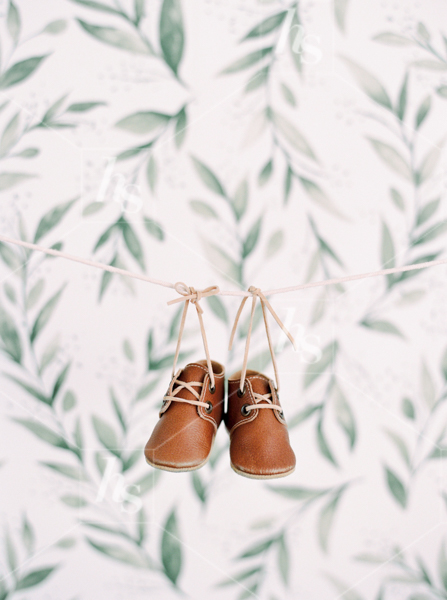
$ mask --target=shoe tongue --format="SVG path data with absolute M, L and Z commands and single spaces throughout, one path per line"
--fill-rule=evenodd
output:
M 180 381 L 188 382 L 195 381 L 199 382 L 203 382 L 204 379 L 207 372 L 208 371 L 196 364 L 192 363 L 187 365 L 182 371 L 179 376 Z
M 250 382 L 252 386 L 253 391 L 262 394 L 266 394 L 271 393 L 270 380 L 265 376 L 261 374 L 256 374 L 258 375 L 247 376 L 247 378 Z

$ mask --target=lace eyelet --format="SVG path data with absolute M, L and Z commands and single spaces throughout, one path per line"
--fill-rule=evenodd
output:
M 214 394 L 216 389 L 216 386 L 211 386 L 211 381 L 209 384 L 209 390 L 211 394 Z
M 279 414 L 280 418 L 285 419 L 283 411 L 279 412 Z
M 237 395 L 240 399 L 245 393 L 246 389 L 245 384 L 243 389 L 242 391 L 239 387 L 237 391 Z
M 209 414 L 212 412 L 213 408 L 212 402 L 208 401 L 208 406 L 205 410 L 206 413 Z
M 250 405 L 248 404 L 244 404 L 241 408 L 241 412 L 243 416 L 248 416 L 250 412 L 247 407 Z

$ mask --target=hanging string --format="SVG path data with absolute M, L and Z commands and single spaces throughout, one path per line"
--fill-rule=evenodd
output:
M 276 391 L 279 391 L 279 378 L 276 359 L 267 318 L 267 309 L 271 314 L 275 320 L 292 344 L 295 350 L 297 350 L 295 341 L 293 337 L 285 327 L 262 291 L 262 290 L 253 286 L 249 286 L 248 291 L 252 296 L 252 304 L 250 316 L 249 326 L 247 334 L 243 363 L 240 380 L 240 389 L 243 393 L 248 361 L 248 355 L 252 330 L 257 298 L 260 300 L 268 343 L 270 353 L 275 375 Z M 231 334 L 229 345 L 229 350 L 231 350 L 239 319 L 248 297 L 244 297 L 237 312 Z
M 447 258 L 409 265 L 384 269 L 341 277 L 323 280 L 287 287 L 263 291 L 264 296 L 269 296 L 312 288 L 339 284 L 368 278 L 402 273 L 447 264 Z M 173 289 L 175 288 L 175 284 L 130 271 L 80 257 L 50 248 L 46 248 L 32 243 L 14 239 L 0 235 L 0 242 L 9 243 L 47 254 L 76 262 L 114 273 Z M 215 295 L 230 296 L 249 297 L 252 295 L 250 292 L 241 290 L 221 290 Z

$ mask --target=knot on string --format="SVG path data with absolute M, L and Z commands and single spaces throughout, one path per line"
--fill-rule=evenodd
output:
M 168 305 L 183 301 L 192 302 L 196 307 L 197 311 L 201 314 L 203 313 L 203 310 L 199 303 L 202 298 L 208 297 L 214 295 L 219 294 L 220 290 L 218 286 L 214 285 L 209 287 L 202 290 L 197 290 L 193 287 L 189 287 L 184 282 L 178 282 L 174 285 L 174 289 L 183 297 L 177 298 L 172 300 L 167 303 Z
M 197 290 L 193 287 L 188 286 L 182 282 L 177 282 L 173 287 L 181 297 L 168 301 L 168 305 L 180 302 L 185 302 L 179 329 L 179 333 L 177 345 L 173 363 L 173 367 L 172 376 L 174 377 L 177 362 L 188 308 L 190 302 L 196 307 L 207 363 L 212 388 L 216 387 L 207 341 L 205 330 L 202 317 L 203 311 L 199 301 L 203 298 L 218 294 L 220 291 L 219 287 L 215 285 L 201 290 Z
M 252 303 L 249 326 L 247 334 L 243 364 L 241 372 L 240 389 L 243 390 L 245 381 L 247 366 L 249 347 L 257 298 L 260 300 L 268 343 L 275 374 L 276 386 L 276 390 L 279 391 L 279 379 L 276 360 L 273 348 L 267 316 L 266 309 L 270 312 L 273 317 L 282 330 L 286 335 L 296 351 L 296 344 L 294 338 L 286 328 L 278 316 L 260 288 L 251 285 L 248 290 L 252 297 Z M 242 300 L 238 310 L 230 337 L 229 350 L 231 350 L 238 322 L 244 306 L 248 298 L 246 295 Z

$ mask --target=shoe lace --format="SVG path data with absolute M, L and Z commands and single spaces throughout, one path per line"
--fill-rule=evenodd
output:
M 195 290 L 195 288 L 188 286 L 182 282 L 178 282 L 174 285 L 174 289 L 182 296 L 166 303 L 169 305 L 179 302 L 184 302 L 184 306 L 180 324 L 177 344 L 173 362 L 172 377 L 174 377 L 176 365 L 179 355 L 182 337 L 184 329 L 188 307 L 190 302 L 196 307 L 205 353 L 212 388 L 216 387 L 212 365 L 210 357 L 206 335 L 202 316 L 203 310 L 199 303 L 202 298 L 211 296 L 219 293 L 219 286 L 211 286 L 203 290 Z M 192 393 L 196 393 L 191 390 Z
M 269 311 L 277 323 L 288 338 L 296 351 L 296 344 L 294 339 L 281 321 L 261 289 L 251 286 L 248 289 L 252 296 L 252 302 L 249 326 L 247 334 L 243 364 L 240 381 L 240 390 L 243 392 L 247 368 L 248 354 L 257 299 L 259 298 L 261 305 L 269 349 L 274 369 L 276 386 L 276 391 L 279 391 L 279 379 L 277 365 L 270 333 L 270 330 L 267 318 L 267 310 Z M 229 346 L 229 350 L 231 350 L 239 319 L 246 301 L 249 297 L 245 296 L 242 301 L 236 315 L 230 338 Z M 256 408 L 274 408 L 276 411 L 278 405 L 273 404 L 271 398 L 273 394 L 267 394 L 263 395 L 254 393 L 254 395 L 260 397 L 268 403 L 265 405 L 253 405 L 252 411 Z
M 169 401 L 173 401 L 191 404 L 197 406 L 201 406 L 205 408 L 209 408 L 210 403 L 200 401 L 200 395 L 194 387 L 202 388 L 204 384 L 200 382 L 193 381 L 189 382 L 185 382 L 179 379 L 182 369 L 179 369 L 173 378 L 169 387 L 170 393 L 166 394 L 163 399 L 164 404 Z M 178 396 L 178 393 L 185 389 L 192 393 L 196 400 L 182 398 Z

